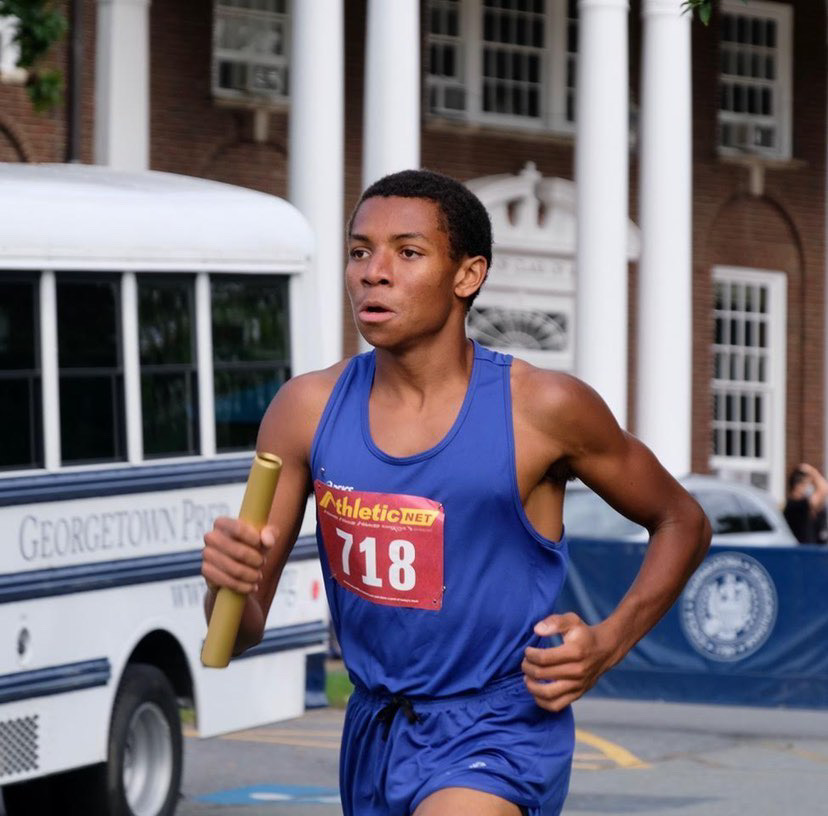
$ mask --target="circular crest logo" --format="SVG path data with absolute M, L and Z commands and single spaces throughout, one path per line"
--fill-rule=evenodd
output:
M 724 662 L 737 661 L 754 653 L 764 644 L 773 629 L 778 606 L 776 589 L 769 574 L 759 562 L 746 554 L 733 552 L 713 555 L 702 564 L 688 582 L 681 599 L 680 620 L 683 631 L 693 647 L 705 657 Z

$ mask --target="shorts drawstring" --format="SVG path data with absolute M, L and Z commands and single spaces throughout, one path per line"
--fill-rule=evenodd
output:
M 421 717 L 415 711 L 410 700 L 401 695 L 394 695 L 387 704 L 380 709 L 376 715 L 376 719 L 383 724 L 383 740 L 387 741 L 394 718 L 398 711 L 402 711 L 410 724 L 415 724 L 421 721 Z

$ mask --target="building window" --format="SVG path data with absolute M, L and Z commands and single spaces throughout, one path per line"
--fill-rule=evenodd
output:
M 194 320 L 194 282 L 192 278 L 169 275 L 139 275 L 138 280 L 139 337 L 143 439 L 145 457 L 195 454 L 199 452 L 198 410 Z
M 60 422 L 62 462 L 66 464 L 125 460 L 125 433 L 119 275 L 88 277 L 72 274 L 57 276 L 57 298 Z
M 41 373 L 39 359 L 38 328 L 40 324 L 37 279 L 27 276 L 6 278 L 5 274 L 0 284 L 0 421 L 4 430 L 0 440 L 0 468 L 33 468 L 43 466 L 42 433 Z
M 755 0 L 748 4 L 729 0 L 723 0 L 721 18 L 718 136 L 721 152 L 735 154 L 749 153 L 777 158 L 789 158 L 791 154 L 792 91 L 791 85 L 792 35 L 792 8 L 786 5 Z
M 288 99 L 289 79 L 289 47 L 290 25 L 288 0 L 216 0 L 214 8 L 214 32 L 212 70 L 214 96 L 232 99 L 270 103 L 283 103 Z
M 432 114 L 474 122 L 542 130 L 573 131 L 575 119 L 575 66 L 577 54 L 577 0 L 428 0 L 428 107 Z
M 432 0 L 429 4 L 429 37 L 428 48 L 429 70 L 428 80 L 429 96 L 429 107 L 432 112 L 443 114 L 462 114 L 466 109 L 465 70 L 465 51 L 461 35 L 460 22 L 461 4 L 460 0 Z
M 288 283 L 285 277 L 214 276 L 211 280 L 216 432 L 216 447 L 219 452 L 249 449 L 255 445 L 259 423 L 269 403 L 279 388 L 290 376 L 290 362 L 288 304 Z
M 713 379 L 712 469 L 718 473 L 771 490 L 781 498 L 784 480 L 785 341 L 786 281 L 784 274 L 731 268 L 716 268 L 714 272 L 714 300 Z

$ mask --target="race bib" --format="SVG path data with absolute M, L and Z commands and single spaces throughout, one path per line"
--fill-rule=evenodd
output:
M 341 490 L 317 480 L 314 484 L 318 519 L 331 571 L 338 584 L 365 599 L 381 605 L 437 610 L 442 607 L 443 585 L 443 536 L 444 514 L 442 505 L 427 498 L 405 495 Z

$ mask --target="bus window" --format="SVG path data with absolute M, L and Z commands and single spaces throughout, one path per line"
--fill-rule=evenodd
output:
M 120 321 L 120 295 L 119 276 L 112 275 L 89 277 L 70 274 L 57 277 L 57 308 L 59 353 L 61 450 L 63 463 L 120 461 L 125 460 L 123 380 Z
M 216 445 L 219 452 L 249 449 L 255 445 L 259 422 L 270 401 L 283 382 L 290 377 L 290 362 L 287 279 L 282 277 L 216 276 L 211 279 L 216 431 Z
M 27 276 L 15 277 L 0 280 L 0 422 L 7 431 L 0 439 L 0 468 L 33 468 L 43 466 L 42 439 L 41 377 L 38 351 L 39 303 L 36 278 Z
M 194 278 L 171 275 L 142 275 L 138 275 L 139 339 L 144 457 L 192 455 L 200 453 L 197 398 L 198 393 L 194 325 Z

